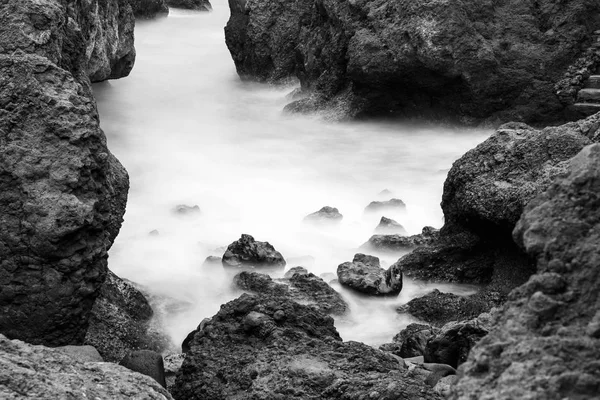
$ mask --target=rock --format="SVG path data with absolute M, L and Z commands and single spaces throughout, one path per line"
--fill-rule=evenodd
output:
M 120 365 L 121 365 L 131 370 L 148 376 L 152 378 L 165 388 L 166 388 L 165 373 L 163 359 L 161 355 L 151 350 L 137 350 L 129 353 L 121 360 Z
M 342 2 L 332 0 L 292 1 L 230 1 L 231 16 L 226 29 L 226 42 L 241 78 L 270 82 L 296 78 L 301 82 L 302 90 L 313 95 L 288 105 L 287 110 L 309 112 L 325 110 L 342 111 L 341 117 L 394 116 L 451 119 L 472 122 L 486 118 L 493 120 L 552 121 L 560 119 L 563 107 L 555 93 L 554 85 L 563 75 L 570 63 L 585 51 L 598 25 L 596 17 L 600 11 L 600 4 L 584 0 L 569 1 L 545 0 L 533 7 L 518 0 L 496 3 L 470 1 L 454 3 L 406 0 L 391 2 L 386 0 Z M 540 26 L 539 20 L 548 22 Z
M 169 14 L 169 9 L 166 0 L 128 0 L 136 17 L 146 19 L 150 18 L 154 18 L 158 16 L 165 16 Z
M 407 232 L 403 226 L 394 220 L 382 216 L 379 224 L 375 229 L 375 233 L 406 235 Z
M 458 379 L 457 375 L 448 375 L 438 380 L 434 387 L 434 391 L 440 395 L 446 398 L 450 396 L 453 385 L 454 386 Z
M 290 279 L 296 274 L 304 275 L 308 275 L 309 273 L 307 269 L 303 267 L 294 267 L 287 271 L 286 271 L 283 278 L 286 279 Z
M 430 373 L 425 380 L 425 383 L 432 387 L 435 387 L 440 379 L 444 377 L 456 375 L 456 370 L 450 366 L 446 364 L 434 363 L 424 363 L 419 366 L 430 372 Z
M 207 256 L 202 266 L 204 267 L 221 266 L 222 266 L 222 258 L 217 256 Z
M 334 280 L 337 281 L 337 275 L 333 273 L 323 273 L 319 275 L 320 278 L 329 283 Z
M 315 212 L 306 216 L 304 219 L 305 222 L 318 223 L 332 223 L 339 222 L 343 219 L 343 215 L 339 211 L 338 209 L 332 207 L 326 206 Z
M 175 354 L 170 354 L 165 356 L 163 360 L 164 364 L 166 387 L 169 392 L 171 392 L 174 386 L 177 372 L 179 371 L 182 365 L 185 358 L 185 353 L 177 353 Z
M 279 281 L 274 281 L 267 275 L 254 272 L 242 271 L 234 277 L 234 283 L 238 288 L 252 293 L 267 294 L 273 296 L 281 296 L 304 305 L 309 305 L 314 307 L 325 313 L 336 315 L 342 315 L 347 311 L 348 306 L 339 293 L 332 288 L 320 278 L 310 273 L 296 273 Z
M 153 311 L 145 296 L 129 282 L 120 278 L 108 270 L 108 275 L 92 310 L 89 327 L 85 339 L 85 343 L 94 346 L 106 361 L 118 362 L 132 350 L 147 349 L 160 352 L 169 347 L 170 341 L 155 325 L 153 319 Z
M 332 318 L 311 307 L 304 306 L 288 299 L 262 295 L 254 296 L 245 294 L 223 306 L 203 332 L 195 334 L 181 370 L 178 374 L 173 394 L 177 399 L 274 399 L 278 398 L 295 399 L 329 399 L 391 398 L 439 399 L 437 395 L 393 356 L 357 342 L 343 342 L 335 329 Z M 276 318 L 277 313 L 283 313 L 286 318 Z M 248 318 L 256 323 L 247 325 Z
M 470 351 L 476 343 L 480 341 L 488 333 L 491 328 L 490 314 L 482 314 L 477 318 L 467 321 L 451 322 L 443 326 L 440 331 L 431 339 L 427 342 L 424 353 L 424 358 L 426 363 L 438 363 L 450 365 L 455 368 L 459 365 L 465 362 Z
M 96 349 L 92 346 L 87 345 L 81 346 L 77 346 L 70 345 L 66 346 L 56 347 L 55 349 L 67 355 L 80 362 L 104 362 L 103 358 Z
M 281 268 L 285 267 L 286 263 L 282 255 L 274 249 L 274 247 L 267 242 L 263 242 L 255 241 L 253 237 L 246 234 L 242 234 L 241 238 L 237 241 L 229 245 L 222 258 L 222 264 L 226 267 L 274 268 Z
M 409 236 L 405 236 L 402 234 L 396 234 L 374 235 L 365 243 L 360 248 L 369 249 L 374 251 L 393 252 L 398 252 L 411 250 L 417 247 L 432 243 L 439 237 L 439 231 L 431 227 L 424 227 L 421 234 Z
M 365 212 L 371 213 L 385 211 L 402 211 L 406 210 L 406 206 L 404 202 L 399 199 L 394 198 L 387 201 L 373 201 L 365 208 Z
M 0 294 L 0 332 L 8 337 L 55 346 L 71 344 L 82 344 L 93 304 L 106 275 L 108 251 L 121 226 L 129 186 L 127 172 L 107 148 L 105 136 L 99 126 L 97 108 L 92 96 L 89 73 L 94 80 L 123 76 L 129 72 L 134 57 L 132 21 L 123 2 L 111 1 L 66 2 L 56 0 L 30 1 L 6 0 L 0 3 L 0 153 Z
M 157 230 L 155 229 L 149 232 L 149 236 L 159 236 L 160 234 L 161 233 Z
M 559 178 L 527 205 L 513 232 L 516 241 L 537 263 L 537 273 L 526 283 L 513 291 L 507 303 L 494 315 L 492 330 L 471 351 L 467 361 L 461 367 L 462 374 L 454 389 L 453 399 L 471 399 L 514 398 L 535 399 L 596 398 L 600 387 L 597 369 L 600 353 L 599 338 L 589 335 L 589 327 L 597 320 L 600 280 L 598 269 L 600 230 L 598 196 L 600 188 L 600 145 L 595 144 L 585 148 L 569 162 L 568 175 Z
M 124 367 L 112 363 L 98 362 L 83 362 L 73 358 L 60 350 L 39 346 L 33 346 L 17 340 L 9 340 L 0 334 L 0 398 L 7 399 L 24 399 L 47 400 L 76 398 L 77 399 L 107 399 L 124 400 L 129 399 L 168 400 L 172 399 L 169 393 L 150 377 L 131 371 Z
M 340 264 L 337 269 L 337 275 L 340 284 L 362 293 L 370 295 L 381 296 L 397 296 L 400 292 L 402 288 L 402 273 L 392 274 L 380 267 L 379 259 L 377 257 L 361 254 L 355 254 L 353 261 Z
M 409 358 L 423 356 L 428 341 L 434 337 L 439 333 L 439 329 L 428 325 L 418 324 L 413 323 L 409 325 L 395 336 L 393 340 L 399 347 L 397 355 L 403 358 Z
M 212 7 L 209 0 L 166 0 L 169 7 L 188 9 L 194 10 L 205 11 L 211 11 Z
M 200 214 L 201 211 L 198 205 L 191 206 L 182 204 L 179 205 L 178 205 L 174 208 L 174 212 L 181 215 Z

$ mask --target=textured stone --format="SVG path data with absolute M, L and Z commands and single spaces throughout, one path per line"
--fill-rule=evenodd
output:
M 391 274 L 389 269 L 387 271 L 380 267 L 380 263 L 377 257 L 366 255 L 360 253 L 355 255 L 353 261 L 340 264 L 337 269 L 337 274 L 339 283 L 361 293 L 376 296 L 397 296 L 402 289 L 403 282 L 401 272 Z
M 209 0 L 167 0 L 168 7 L 171 7 L 187 9 L 203 11 L 211 11 L 212 7 Z
M 136 17 L 141 18 L 153 18 L 159 16 L 165 16 L 169 14 L 169 9 L 166 0 L 128 0 Z
M 129 353 L 120 361 L 120 365 L 121 365 L 133 371 L 143 374 L 152 378 L 162 386 L 166 388 L 165 371 L 163 359 L 161 355 L 151 350 L 137 350 Z
M 222 258 L 223 266 L 229 267 L 268 268 L 281 268 L 285 267 L 286 263 L 281 253 L 275 250 L 273 246 L 267 242 L 256 241 L 252 236 L 246 234 L 242 234 L 241 238 L 237 241 L 229 245 Z

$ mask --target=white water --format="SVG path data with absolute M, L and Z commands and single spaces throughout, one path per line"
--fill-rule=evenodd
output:
M 129 78 L 94 86 L 103 128 L 107 134 L 109 147 L 129 171 L 131 184 L 125 222 L 110 254 L 109 266 L 114 272 L 148 287 L 153 292 L 190 303 L 186 310 L 168 309 L 165 326 L 177 344 L 204 318 L 214 315 L 222 304 L 240 295 L 230 288 L 231 276 L 220 267 L 202 267 L 207 255 L 222 256 L 225 247 L 245 232 L 274 245 L 288 261 L 288 269 L 299 264 L 293 257 L 312 256 L 315 262 L 303 263 L 313 274 L 335 273 L 338 264 L 351 260 L 358 247 L 370 237 L 381 215 L 364 216 L 363 209 L 372 200 L 383 200 L 377 195 L 386 188 L 407 204 L 407 214 L 385 214 L 403 224 L 411 234 L 418 233 L 424 225 L 442 226 L 442 214 L 439 206 L 444 178 L 453 161 L 488 136 L 490 132 L 395 123 L 328 123 L 311 117 L 282 115 L 286 95 L 292 89 L 240 82 L 224 40 L 223 28 L 229 15 L 226 3 L 218 2 L 213 13 L 197 13 L 172 10 L 170 17 L 136 24 L 137 61 Z M 398 298 L 384 300 L 357 296 L 337 286 L 351 306 L 351 314 L 335 322 L 344 340 L 357 340 L 376 345 L 388 341 L 412 320 L 395 312 L 395 307 L 433 288 L 405 280 L 405 288 Z M 304 216 L 326 205 L 338 207 L 345 218 L 336 228 L 315 228 L 301 223 Z M 200 205 L 200 215 L 177 215 L 172 211 L 177 204 Z M 441 290 L 462 293 L 472 292 L 473 288 L 437 285 Z M 384 268 L 396 261 L 399 255 L 382 255 Z M 151 230 L 159 230 L 158 236 L 148 235 Z

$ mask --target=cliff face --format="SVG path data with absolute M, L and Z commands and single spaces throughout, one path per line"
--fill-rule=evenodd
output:
M 90 77 L 95 80 L 125 76 L 131 68 L 134 55 L 132 44 L 133 22 L 131 10 L 126 1 L 106 0 L 93 1 L 39 0 L 31 1 L 10 0 L 0 3 L 0 255 L 0 332 L 11 338 L 52 345 L 81 343 L 85 334 L 89 313 L 106 274 L 107 252 L 119 230 L 124 212 L 128 187 L 128 174 L 106 147 L 106 139 L 100 127 L 95 101 L 91 95 Z
M 600 4 L 593 0 L 576 0 L 567 2 L 556 0 L 510 0 L 499 2 L 472 0 L 453 2 L 438 0 L 382 0 L 341 2 L 333 0 L 311 0 L 306 2 L 262 0 L 230 0 L 231 18 L 226 28 L 227 43 L 241 78 L 265 81 L 278 81 L 292 77 L 300 78 L 302 88 L 314 94 L 289 108 L 302 111 L 324 109 L 341 103 L 348 116 L 389 115 L 453 116 L 469 119 L 494 116 L 503 120 L 532 121 L 553 119 L 562 107 L 554 93 L 554 85 L 562 76 L 569 64 L 591 44 L 592 32 L 600 27 Z

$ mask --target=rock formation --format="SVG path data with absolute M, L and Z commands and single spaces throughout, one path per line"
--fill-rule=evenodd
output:
M 56 0 L 23 1 L 7 0 L 0 4 L 0 216 L 0 252 L 3 256 L 0 265 L 0 332 L 11 338 L 52 345 L 82 343 L 91 309 L 106 274 L 107 253 L 121 225 L 128 188 L 128 174 L 106 147 L 106 139 L 100 127 L 95 103 L 91 93 L 90 78 L 97 80 L 120 77 L 129 73 L 134 59 L 132 13 L 124 1 L 67 2 Z
M 406 207 L 405 203 L 399 199 L 393 198 L 386 201 L 373 201 L 365 208 L 365 212 L 370 213 L 386 211 L 405 211 Z
M 342 285 L 364 294 L 379 296 L 397 296 L 403 288 L 402 271 L 387 271 L 380 267 L 379 259 L 376 257 L 359 253 L 355 255 L 353 261 L 340 264 L 337 269 L 338 282 Z
M 127 0 L 131 5 L 133 11 L 136 17 L 145 19 L 152 18 L 159 16 L 165 16 L 169 14 L 169 9 L 166 0 Z
M 406 230 L 402 225 L 396 221 L 392 219 L 382 216 L 380 221 L 376 228 L 375 227 L 375 232 L 379 234 L 393 234 L 406 235 Z
M 572 62 L 592 44 L 593 32 L 600 27 L 600 3 L 588 0 L 564 1 L 560 0 L 485 2 L 470 0 L 461 2 L 389 0 L 341 2 L 333 0 L 286 1 L 230 0 L 231 17 L 226 27 L 226 41 L 241 78 L 265 81 L 281 81 L 293 77 L 299 79 L 303 90 L 311 95 L 292 104 L 289 110 L 310 111 L 329 108 L 342 109 L 345 116 L 384 115 L 411 115 L 461 118 L 465 121 L 493 116 L 501 121 L 544 121 L 556 119 L 564 108 L 553 89 Z
M 234 267 L 239 268 L 243 267 L 254 268 L 281 268 L 285 267 L 286 263 L 281 253 L 275 250 L 273 246 L 267 242 L 256 241 L 252 236 L 246 234 L 242 234 L 240 239 L 230 244 L 227 249 L 222 258 L 222 263 L 224 267 Z
M 310 214 L 305 217 L 304 220 L 305 222 L 318 223 L 324 223 L 331 222 L 329 223 L 339 222 L 343 219 L 343 215 L 339 211 L 338 209 L 330 206 L 324 206 L 320 210 Z
M 206 11 L 211 11 L 212 7 L 209 0 L 167 0 L 167 4 L 171 7 L 189 9 L 193 10 Z

